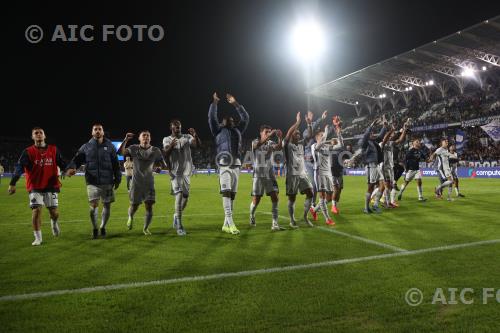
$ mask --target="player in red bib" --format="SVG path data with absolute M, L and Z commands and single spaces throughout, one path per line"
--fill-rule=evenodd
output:
M 52 234 L 57 237 L 60 233 L 60 229 L 57 221 L 59 216 L 58 209 L 58 194 L 60 190 L 61 184 L 59 180 L 59 168 L 63 171 L 66 167 L 66 163 L 63 159 L 60 152 L 55 145 L 49 145 L 45 143 L 45 138 L 44 130 L 36 126 L 32 131 L 32 138 L 35 144 L 23 150 L 16 167 L 15 173 L 11 180 L 9 188 L 9 194 L 14 194 L 16 191 L 16 183 L 24 172 L 26 179 L 26 188 L 29 193 L 30 205 L 32 209 L 32 222 L 35 239 L 31 245 L 37 246 L 42 244 L 41 219 L 42 206 L 46 206 L 49 212 L 51 219 Z

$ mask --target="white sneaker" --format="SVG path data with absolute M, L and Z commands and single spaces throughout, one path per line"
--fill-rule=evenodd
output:
M 143 231 L 144 235 L 148 236 L 153 234 L 148 230 L 150 229 L 147 228 L 143 229 Z
M 297 225 L 296 221 L 292 221 L 290 222 L 290 226 L 292 229 L 296 229 L 299 228 L 298 223 Z
M 273 223 L 272 226 L 271 230 L 273 231 L 277 231 L 284 230 L 283 227 L 282 229 L 278 223 Z
M 447 201 L 451 201 L 449 202 L 456 200 L 450 197 L 449 198 L 448 196 Z
M 40 246 L 42 243 L 42 241 L 37 239 L 35 239 L 32 243 L 33 246 Z
M 60 234 L 60 229 L 58 223 L 59 222 L 55 222 L 55 223 L 51 221 L 52 232 L 55 237 L 59 236 Z
M 185 236 L 186 234 L 185 230 L 182 228 L 178 229 L 177 230 L 177 235 L 180 236 Z

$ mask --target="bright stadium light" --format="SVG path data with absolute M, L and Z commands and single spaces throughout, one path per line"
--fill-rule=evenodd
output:
M 482 66 L 482 70 L 485 71 L 487 70 L 487 67 L 486 66 Z
M 466 68 L 461 72 L 461 76 L 466 77 L 473 77 L 474 75 L 474 70 L 470 68 Z
M 434 81 L 433 80 L 429 80 L 428 84 L 430 85 L 434 85 Z
M 315 21 L 310 19 L 310 20 L 300 22 L 293 28 L 291 36 L 291 46 L 294 53 L 299 59 L 305 62 L 309 62 L 319 57 L 323 53 L 326 44 L 324 34 L 319 24 Z

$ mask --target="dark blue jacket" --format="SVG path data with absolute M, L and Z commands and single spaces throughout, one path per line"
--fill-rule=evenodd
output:
M 374 140 L 370 139 L 372 127 L 368 126 L 364 133 L 362 138 L 359 141 L 359 145 L 362 150 L 362 153 L 366 164 L 373 163 L 380 164 L 383 160 L 383 155 L 380 146 L 377 144 L 382 141 L 387 130 L 384 126 L 380 132 L 379 132 Z
M 208 114 L 208 119 L 209 127 L 213 136 L 215 137 L 216 151 L 218 158 L 225 154 L 230 154 L 233 161 L 237 158 L 241 160 L 241 153 L 242 135 L 247 128 L 249 121 L 249 115 L 242 105 L 236 108 L 236 110 L 240 119 L 238 125 L 232 128 L 224 127 L 220 125 L 217 113 L 217 104 L 211 103 Z M 227 157 L 225 158 L 219 158 L 218 164 L 222 165 L 229 165 L 231 160 Z
M 106 185 L 118 183 L 119 185 L 122 176 L 115 147 L 110 140 L 105 138 L 101 144 L 98 144 L 97 140 L 93 138 L 86 143 L 82 145 L 70 163 L 68 168 L 77 168 L 84 164 L 85 164 L 85 175 L 86 183 L 90 185 Z

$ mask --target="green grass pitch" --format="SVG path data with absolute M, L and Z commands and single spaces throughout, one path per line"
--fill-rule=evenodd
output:
M 398 253 L 384 244 L 410 251 L 450 245 L 500 239 L 500 180 L 461 179 L 462 192 L 467 196 L 451 202 L 433 199 L 432 190 L 437 182 L 437 178 L 424 178 L 424 194 L 429 200 L 424 203 L 417 202 L 416 183 L 411 183 L 397 209 L 370 216 L 362 214 L 365 177 L 347 177 L 334 230 L 345 234 L 330 232 L 321 216 L 316 223 L 318 228 L 307 228 L 302 222 L 300 229 L 271 232 L 270 201 L 264 197 L 258 209 L 257 227 L 252 229 L 248 224 L 251 179 L 249 175 L 242 175 L 235 207 L 235 221 L 241 232 L 237 237 L 220 232 L 223 216 L 217 176 L 200 175 L 192 177 L 192 192 L 183 220 L 188 233 L 187 237 L 178 237 L 172 228 L 173 201 L 168 176 L 156 176 L 157 199 L 150 237 L 142 234 L 143 207 L 136 213 L 134 230 L 129 231 L 125 228 L 128 200 L 124 182 L 117 192 L 110 219 L 107 239 L 91 240 L 84 177 L 65 178 L 60 196 L 60 222 L 62 233 L 59 238 L 52 237 L 47 211 L 43 213 L 43 246 L 32 247 L 31 215 L 23 179 L 18 183 L 18 192 L 12 196 L 7 195 L 7 179 L 3 179 L 0 189 L 0 298 L 0 332 L 236 332 L 431 331 L 498 331 L 500 319 L 500 304 L 493 299 L 482 305 L 481 288 L 500 288 L 500 242 L 368 260 L 352 260 L 330 265 L 307 266 L 297 269 L 204 278 L 210 275 L 317 263 Z M 474 288 L 474 304 L 430 304 L 436 288 Z M 4 296 L 123 284 L 122 288 L 8 301 Z M 419 288 L 424 296 L 422 304 L 414 307 L 407 305 L 404 294 L 411 287 Z M 280 224 L 288 226 L 284 179 L 280 179 Z M 133 287 L 134 282 L 163 281 L 184 277 L 203 277 L 199 280 L 181 280 L 163 284 Z M 303 197 L 297 200 L 296 217 L 301 216 Z

